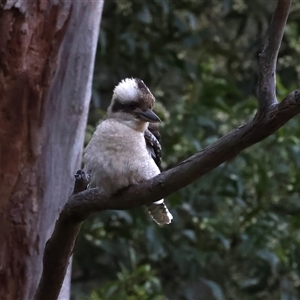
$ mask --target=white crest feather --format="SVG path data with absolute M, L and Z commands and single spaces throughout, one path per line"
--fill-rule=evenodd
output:
M 130 102 L 138 98 L 139 94 L 139 90 L 138 85 L 135 79 L 133 78 L 125 78 L 127 79 L 123 79 L 114 89 L 113 96 L 113 98 L 117 97 L 119 101 L 123 102 Z

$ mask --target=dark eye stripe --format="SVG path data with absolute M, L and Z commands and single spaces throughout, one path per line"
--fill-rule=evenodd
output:
M 117 101 L 113 104 L 112 108 L 112 112 L 124 111 L 125 112 L 132 111 L 136 109 L 138 105 L 137 103 L 124 104 Z

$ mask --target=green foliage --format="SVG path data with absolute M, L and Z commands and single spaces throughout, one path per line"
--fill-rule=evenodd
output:
M 92 298 L 99 300 L 101 299 L 105 300 L 110 299 L 124 299 L 133 300 L 137 299 L 146 300 L 164 300 L 165 298 L 161 293 L 161 287 L 159 279 L 155 275 L 155 274 L 151 269 L 150 265 L 140 265 L 137 269 L 133 270 L 128 270 L 127 268 L 123 267 L 121 272 L 117 272 L 117 280 L 108 283 L 104 285 L 101 289 L 97 290 L 92 293 Z
M 184 189 L 168 197 L 167 202 L 174 217 L 173 224 L 159 228 L 141 208 L 130 211 L 110 211 L 95 215 L 85 222 L 77 243 L 73 269 L 73 299 L 78 300 L 88 299 L 97 300 L 107 299 L 146 300 L 182 299 L 187 300 L 206 299 L 300 299 L 300 206 L 299 202 L 300 134 L 299 118 L 295 118 L 266 140 L 248 149 L 231 161 L 225 163 Z M 113 87 L 120 79 L 130 76 L 142 78 L 157 98 L 156 111 L 163 121 L 161 128 L 163 140 L 163 167 L 167 169 L 209 145 L 234 128 L 241 125 L 255 115 L 257 105 L 255 95 L 255 88 L 257 80 L 257 57 L 265 36 L 274 1 L 244 0 L 178 1 L 156 0 L 152 1 L 114 0 L 105 3 L 95 70 L 93 95 L 86 142 L 90 139 L 92 133 L 110 100 Z M 296 86 L 299 79 L 299 26 L 300 1 L 294 1 L 278 64 L 277 90 L 280 100 Z

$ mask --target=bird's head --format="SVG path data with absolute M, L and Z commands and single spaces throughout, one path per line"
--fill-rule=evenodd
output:
M 108 118 L 116 118 L 121 122 L 131 127 L 136 130 L 143 131 L 147 128 L 148 122 L 152 123 L 161 122 L 158 116 L 154 113 L 152 109 L 156 100 L 148 88 L 142 80 L 134 78 L 127 78 L 123 80 L 115 87 L 112 98 L 111 103 L 108 109 Z

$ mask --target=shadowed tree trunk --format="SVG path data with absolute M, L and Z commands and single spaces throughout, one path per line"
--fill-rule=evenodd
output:
M 91 84 L 96 46 L 103 1 L 37 1 L 1 1 L 0 10 L 0 191 L 0 300 L 33 299 L 42 269 L 42 260 L 45 243 L 52 231 L 54 223 L 64 204 L 63 199 L 67 199 L 73 188 L 73 176 L 80 162 L 86 121 L 91 91 Z

